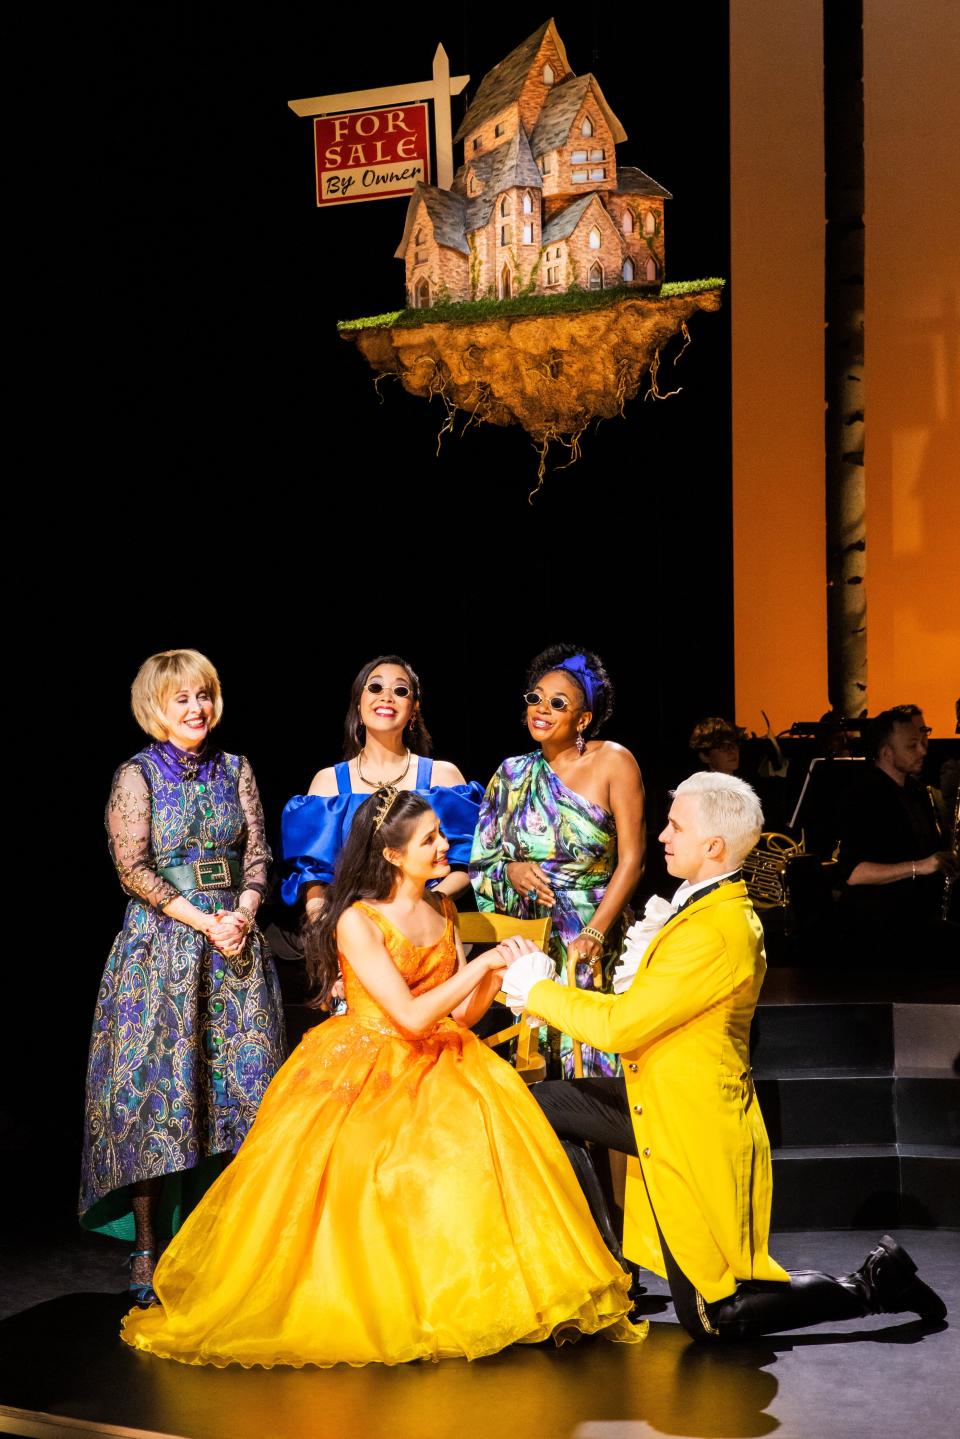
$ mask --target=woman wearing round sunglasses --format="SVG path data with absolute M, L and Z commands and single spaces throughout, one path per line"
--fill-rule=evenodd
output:
M 447 840 L 452 872 L 435 887 L 456 902 L 470 892 L 467 868 L 482 790 L 478 783 L 467 783 L 455 764 L 430 758 L 432 742 L 422 715 L 420 681 L 410 663 L 396 655 L 380 655 L 363 666 L 353 682 L 345 719 L 343 761 L 317 772 L 306 795 L 293 796 L 284 809 L 282 819 L 282 848 L 289 870 L 281 888 L 284 900 L 291 906 L 303 897 L 307 921 L 317 921 L 323 912 L 325 892 L 357 811 L 370 794 L 386 785 L 423 794 L 437 814 Z
M 578 987 L 606 987 L 621 949 L 629 901 L 643 871 L 645 845 L 643 784 L 634 755 L 617 743 L 593 738 L 612 712 L 613 688 L 600 658 L 594 652 L 570 645 L 555 645 L 536 657 L 527 673 L 524 723 L 539 749 L 505 761 L 487 785 L 469 866 L 479 908 L 530 919 L 549 913 L 552 919 L 550 951 L 562 976 L 568 962 L 574 962 Z M 619 1072 L 619 1058 L 583 1046 L 584 1074 L 613 1075 Z M 560 1055 L 564 1073 L 572 1074 L 572 1041 L 563 1035 Z

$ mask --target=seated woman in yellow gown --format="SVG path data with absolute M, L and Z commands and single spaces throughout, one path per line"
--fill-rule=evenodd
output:
M 427 882 L 447 874 L 447 845 L 434 812 L 419 794 L 383 789 L 358 810 L 328 898 L 315 978 L 322 995 L 342 968 L 350 1011 L 310 1030 L 271 1084 L 241 1151 L 187 1221 L 158 1263 L 153 1282 L 163 1307 L 134 1311 L 123 1320 L 123 1339 L 133 1346 L 186 1363 L 264 1365 L 398 1363 L 416 1359 L 487 1355 L 512 1344 L 603 1331 L 606 1337 L 636 1343 L 646 1331 L 627 1320 L 629 1276 L 614 1262 L 596 1229 L 559 1142 L 517 1073 L 469 1031 L 496 994 L 515 945 L 511 940 L 466 965 L 449 900 L 424 892 Z

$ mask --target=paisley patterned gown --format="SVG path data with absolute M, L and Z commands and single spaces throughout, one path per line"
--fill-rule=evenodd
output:
M 560 1143 L 520 1077 L 469 1030 L 447 1017 L 420 1038 L 401 1030 L 363 988 L 346 959 L 341 960 L 350 1012 L 312 1028 L 273 1081 L 247 1141 L 161 1257 L 153 1281 L 163 1307 L 130 1312 L 121 1335 L 133 1347 L 189 1364 L 315 1365 L 386 1363 L 492 1354 L 510 1344 L 599 1332 L 620 1342 L 638 1342 L 647 1328 L 627 1321 L 629 1276 L 615 1263 L 596 1230 Z M 444 930 L 434 945 L 415 946 L 374 906 L 360 905 L 383 932 L 386 948 L 413 994 L 421 994 L 452 976 L 457 964 L 453 904 L 443 898 Z
M 176 1175 L 178 1183 L 164 1185 L 162 1223 L 175 1230 L 182 1210 L 213 1176 L 204 1159 L 234 1154 L 246 1136 L 266 1087 L 283 1059 L 284 1039 L 281 997 L 272 958 L 256 930 L 239 957 L 223 957 L 200 932 L 163 914 L 158 907 L 178 893 L 157 871 L 213 855 L 234 857 L 242 866 L 240 889 L 193 891 L 186 896 L 200 910 L 233 909 L 243 887 L 265 893 L 269 856 L 257 786 L 247 760 L 214 750 L 200 759 L 168 744 L 151 744 L 116 771 L 105 817 L 112 857 L 130 902 L 103 974 L 95 1010 L 88 1068 L 80 1204 L 83 1225 L 125 1238 L 134 1237 L 127 1186 L 152 1177 Z
M 481 808 L 470 861 L 470 874 L 480 911 L 494 911 L 522 919 L 552 917 L 549 949 L 560 975 L 566 975 L 566 947 L 590 924 L 617 864 L 617 839 L 614 815 L 567 788 L 538 750 L 529 754 L 505 760 L 488 785 Z M 534 861 L 545 871 L 557 900 L 550 910 L 514 890 L 507 877 L 506 866 L 513 861 Z M 607 991 L 631 915 L 626 911 L 608 931 L 602 958 L 603 988 Z M 582 1046 L 584 1075 L 616 1076 L 620 1073 L 620 1057 Z M 561 1041 L 562 1065 L 568 1078 L 573 1072 L 572 1040 L 564 1034 Z M 593 973 L 589 963 L 577 964 L 577 987 L 593 989 Z

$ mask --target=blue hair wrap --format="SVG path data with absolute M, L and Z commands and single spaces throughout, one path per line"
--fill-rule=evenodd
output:
M 592 712 L 594 704 L 594 692 L 597 678 L 594 672 L 589 666 L 584 656 L 579 654 L 564 660 L 552 667 L 557 671 L 566 671 L 575 679 L 583 691 L 586 701 L 586 708 Z

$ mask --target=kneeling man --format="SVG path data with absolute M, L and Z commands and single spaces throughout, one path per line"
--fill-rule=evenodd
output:
M 629 1154 L 623 1250 L 629 1259 L 668 1279 L 679 1320 L 695 1340 L 739 1338 L 872 1313 L 913 1311 L 928 1319 L 941 1319 L 946 1311 L 938 1296 L 916 1277 L 915 1265 L 897 1242 L 885 1235 L 857 1272 L 838 1279 L 818 1272 L 787 1274 L 768 1253 L 772 1174 L 769 1140 L 753 1087 L 749 1053 L 750 1027 L 765 972 L 763 934 L 737 867 L 759 838 L 763 817 L 756 793 L 735 776 L 708 772 L 694 775 L 679 785 L 662 835 L 668 871 L 683 881 L 670 907 L 673 912 L 645 948 L 627 992 L 610 996 L 569 988 L 544 977 L 543 957 L 524 941 L 512 941 L 522 953 L 506 974 L 503 987 L 511 1002 L 584 1043 L 623 1055 L 624 1078 L 546 1081 L 531 1090 L 567 1147 L 588 1140 Z M 583 1184 L 602 1233 L 611 1233 L 597 1184 Z

